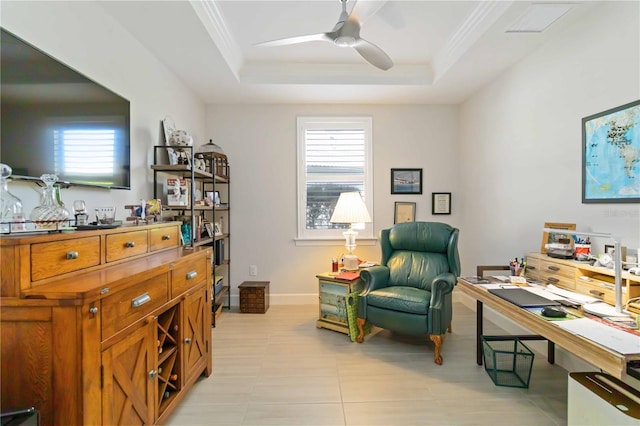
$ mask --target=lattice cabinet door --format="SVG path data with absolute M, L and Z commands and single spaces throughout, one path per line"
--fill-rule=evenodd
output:
M 208 350 L 208 343 L 210 336 L 206 335 L 211 332 L 210 318 L 205 315 L 207 302 L 207 293 L 205 288 L 202 288 L 187 296 L 184 303 L 184 311 L 185 317 L 183 331 L 183 345 L 185 381 L 188 381 L 191 375 L 200 371 L 206 362 L 207 357 L 211 356 Z
M 103 351 L 102 355 L 104 380 L 103 387 L 103 424 L 118 425 L 134 425 L 153 424 L 155 420 L 155 405 L 157 388 L 157 373 L 154 368 L 157 364 L 157 354 L 155 333 L 156 325 L 154 320 L 129 333 L 124 333 L 124 338 Z

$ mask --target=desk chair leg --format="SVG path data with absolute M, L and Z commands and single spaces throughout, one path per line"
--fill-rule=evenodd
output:
M 477 365 L 482 365 L 483 361 L 482 341 L 481 337 L 483 333 L 483 304 L 481 301 L 477 301 L 476 316 L 476 351 Z
M 554 364 L 555 362 L 555 343 L 552 341 L 548 340 L 548 363 L 550 364 Z

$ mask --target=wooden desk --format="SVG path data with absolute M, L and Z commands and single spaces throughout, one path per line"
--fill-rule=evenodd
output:
M 461 291 L 477 300 L 477 344 L 478 364 L 482 365 L 482 344 L 481 340 L 482 330 L 482 310 L 484 304 L 507 317 L 522 326 L 546 339 L 562 347 L 571 353 L 616 377 L 623 379 L 627 374 L 627 363 L 634 360 L 640 360 L 640 353 L 624 355 L 602 346 L 595 342 L 565 330 L 553 323 L 490 293 L 486 288 L 466 282 L 463 278 L 458 278 L 458 287 Z

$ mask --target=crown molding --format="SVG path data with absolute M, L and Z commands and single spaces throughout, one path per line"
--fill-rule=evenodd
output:
M 443 47 L 435 56 L 433 61 L 434 77 L 435 81 L 439 80 L 451 67 L 471 49 L 490 28 L 514 3 L 514 1 L 484 1 L 478 4 L 478 5 Z
M 189 0 L 190 4 L 203 24 L 207 32 L 220 52 L 236 79 L 239 79 L 239 72 L 244 60 L 241 50 L 235 41 L 216 0 Z

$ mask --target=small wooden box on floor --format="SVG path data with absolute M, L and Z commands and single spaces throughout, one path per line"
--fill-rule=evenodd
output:
M 269 281 L 245 281 L 239 285 L 240 303 L 240 309 L 241 313 L 266 313 L 269 307 Z

